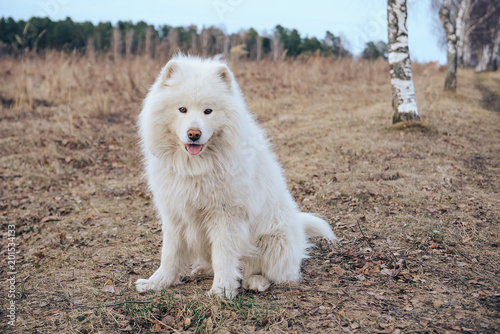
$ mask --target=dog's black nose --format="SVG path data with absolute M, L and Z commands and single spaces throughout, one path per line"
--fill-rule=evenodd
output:
M 187 131 L 188 135 L 188 138 L 193 141 L 198 141 L 201 136 L 201 131 L 196 129 L 191 129 Z

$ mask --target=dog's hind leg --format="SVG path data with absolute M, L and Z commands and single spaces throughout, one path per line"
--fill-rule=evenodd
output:
M 262 264 L 260 256 L 254 256 L 243 259 L 243 274 L 242 287 L 245 289 L 260 292 L 267 290 L 271 284 L 269 280 L 261 274 L 262 270 Z
M 289 281 L 297 281 L 300 277 L 300 267 L 302 259 L 306 257 L 307 240 L 303 234 L 287 231 L 264 235 L 259 238 L 258 246 L 262 253 L 261 262 L 262 260 L 262 274 L 268 279 L 276 283 L 281 283 Z

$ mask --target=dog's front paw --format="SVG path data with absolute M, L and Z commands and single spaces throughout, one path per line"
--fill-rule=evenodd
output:
M 270 281 L 265 277 L 261 275 L 253 275 L 243 280 L 242 285 L 244 289 L 262 292 L 268 289 L 270 285 Z
M 152 290 L 156 291 L 160 291 L 164 288 L 174 285 L 181 284 L 180 277 L 177 275 L 172 275 L 167 271 L 160 268 L 148 279 L 138 279 L 135 283 L 137 291 L 141 293 Z
M 238 290 L 236 289 L 230 289 L 218 287 L 214 287 L 216 288 L 213 288 L 209 291 L 207 293 L 208 296 L 215 296 L 215 297 L 231 299 L 237 296 L 238 294 Z
M 230 299 L 235 297 L 238 295 L 238 291 L 239 285 L 238 281 L 233 281 L 235 282 L 225 282 L 218 284 L 214 284 L 211 289 L 206 295 L 219 297 L 221 298 L 224 297 Z

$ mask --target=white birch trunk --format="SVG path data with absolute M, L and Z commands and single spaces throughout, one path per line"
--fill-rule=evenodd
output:
M 412 77 L 411 66 L 408 43 L 408 33 L 406 24 L 407 18 L 407 9 L 406 0 L 388 0 L 388 53 L 392 92 L 392 104 L 394 112 L 393 123 L 404 121 L 419 120 L 419 116 L 416 102 Z
M 498 67 L 497 63 L 498 59 L 500 44 L 500 16 L 497 25 L 491 35 L 491 43 L 484 45 L 481 56 L 475 70 L 477 72 L 492 71 L 496 71 Z
M 500 17 L 499 17 L 497 26 L 496 31 L 496 37 L 494 41 L 492 55 L 492 71 L 496 71 L 497 70 L 499 66 L 498 61 L 500 49 Z
M 456 73 L 457 71 L 457 41 L 456 28 L 451 19 L 451 0 L 443 0 L 439 13 L 440 18 L 446 33 L 447 39 L 447 68 L 445 81 L 444 88 L 445 91 L 456 91 L 457 81 Z
M 457 65 L 463 67 L 464 65 L 464 52 L 465 30 L 465 25 L 466 13 L 470 6 L 470 0 L 462 0 L 460 4 L 459 10 L 456 21 L 456 25 L 457 47 Z
M 487 71 L 492 58 L 492 54 L 491 45 L 488 44 L 483 46 L 483 49 L 477 65 L 476 64 L 475 71 L 478 72 L 482 72 Z

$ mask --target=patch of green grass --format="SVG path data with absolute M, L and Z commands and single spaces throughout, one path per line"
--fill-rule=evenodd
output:
M 262 327 L 272 324 L 274 320 L 279 318 L 279 307 L 268 300 L 256 300 L 252 293 L 244 292 L 232 299 L 220 298 L 208 296 L 202 291 L 197 292 L 192 298 L 188 298 L 176 290 L 164 290 L 156 298 L 152 292 L 150 303 L 142 304 L 137 303 L 126 304 L 122 307 L 125 315 L 131 317 L 136 324 L 143 328 L 150 328 L 155 320 L 160 322 L 160 326 L 166 325 L 160 321 L 170 316 L 174 321 L 173 328 L 188 329 L 196 333 L 215 331 L 224 324 L 236 322 L 241 325 L 248 325 Z

